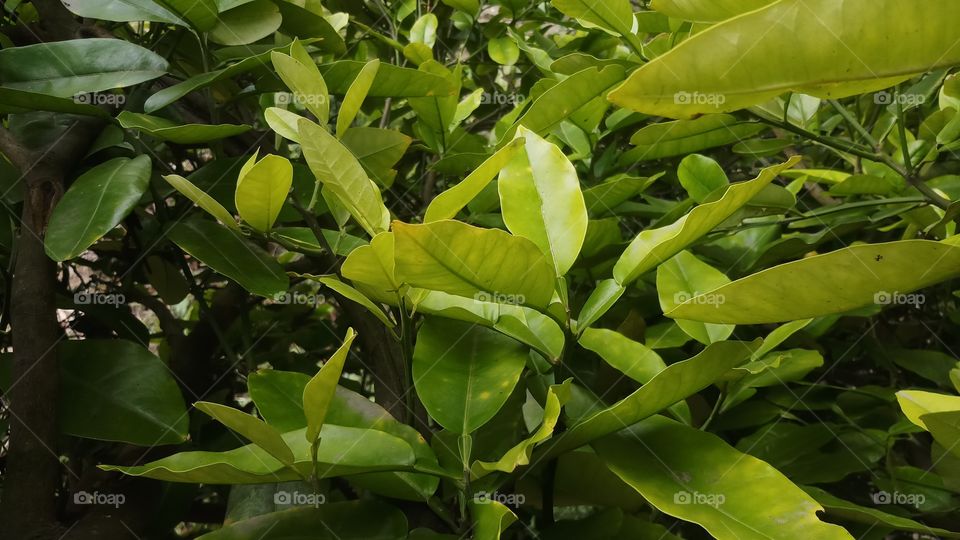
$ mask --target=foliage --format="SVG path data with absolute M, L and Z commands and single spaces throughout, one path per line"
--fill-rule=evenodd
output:
M 1 386 L 5 392 L 2 514 L 10 538 L 91 538 L 122 527 L 141 538 L 270 539 L 859 538 L 960 537 L 960 364 L 956 358 L 960 264 L 960 90 L 956 3 L 945 0 L 584 1 L 244 0 L 6 1 L 0 38 L 0 180 L 6 217 L 0 230 L 3 288 Z M 24 488 L 23 454 L 55 472 Z

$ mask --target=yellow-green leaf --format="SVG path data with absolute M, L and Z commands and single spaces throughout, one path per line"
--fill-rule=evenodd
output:
M 362 104 L 369 92 L 380 66 L 380 60 L 372 60 L 363 67 L 347 91 L 338 113 L 337 122 L 337 138 L 342 139 L 344 134 L 351 124 L 360 110 Z
M 268 155 L 258 161 L 255 154 L 244 166 L 240 173 L 235 194 L 235 203 L 239 214 L 250 226 L 263 233 L 270 230 L 277 218 L 291 188 L 293 177 L 293 167 L 289 160 L 279 155 Z
M 343 343 L 340 347 L 324 364 L 315 376 L 307 384 L 302 395 L 304 412 L 307 422 L 307 428 L 304 434 L 308 442 L 315 442 L 320 434 L 338 383 L 352 343 L 356 336 L 356 334 L 351 327 L 347 332 Z

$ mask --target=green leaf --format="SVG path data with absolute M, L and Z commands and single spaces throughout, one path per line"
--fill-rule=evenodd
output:
M 283 439 L 282 435 L 277 429 L 256 417 L 224 405 L 200 401 L 193 406 L 258 446 L 285 465 L 293 466 L 295 458 L 292 452 Z
M 455 89 L 452 83 L 445 77 L 419 70 L 395 66 L 387 63 L 382 63 L 368 93 L 368 97 L 420 97 L 449 96 L 454 94 Z M 366 63 L 346 60 L 329 63 L 319 67 L 320 71 L 329 84 L 330 93 L 344 96 Z
M 4 112 L 15 112 L 35 110 L 40 111 L 47 111 L 98 117 L 109 119 L 110 115 L 103 109 L 91 104 L 83 102 L 83 96 L 79 96 L 69 99 L 39 93 L 17 90 L 10 88 L 0 87 L 0 103 Z
M 293 167 L 289 160 L 279 155 L 267 155 L 258 161 L 254 154 L 241 170 L 235 194 L 235 203 L 239 214 L 250 226 L 259 231 L 266 232 L 270 230 L 277 218 L 290 190 L 293 179 Z
M 216 23 L 218 12 L 216 0 L 166 0 L 161 3 L 150 0 L 72 0 L 64 4 L 71 12 L 81 17 L 119 22 L 132 22 L 145 21 L 190 26 L 202 31 L 210 30 Z
M 180 444 L 188 439 L 188 418 L 182 395 L 167 366 L 147 349 L 125 340 L 104 340 L 89 339 L 80 341 L 65 341 L 58 346 L 62 383 L 62 393 L 59 399 L 59 416 L 60 428 L 64 433 L 79 437 L 151 447 L 169 444 Z
M 418 395 L 433 419 L 444 428 L 459 434 L 470 434 L 485 424 L 500 410 L 515 387 L 524 368 L 529 350 L 517 341 L 483 327 L 455 321 L 429 317 L 419 330 L 412 362 L 413 379 Z
M 544 458 L 558 455 L 615 432 L 651 416 L 676 403 L 706 388 L 732 367 L 737 366 L 750 356 L 759 343 L 724 341 L 709 345 L 704 351 L 690 359 L 670 365 L 633 393 L 607 408 L 600 410 L 577 421 L 563 434 L 554 438 L 545 445 L 546 450 Z
M 361 395 L 338 386 L 327 413 L 326 423 L 348 427 L 376 429 L 402 439 L 413 448 L 417 464 L 432 467 L 437 465 L 437 459 L 426 440 L 413 428 L 396 420 L 385 409 Z M 307 425 L 301 397 L 310 377 L 301 373 L 261 370 L 250 375 L 248 381 L 250 395 L 262 416 L 271 424 L 284 431 L 296 430 Z M 353 478 L 354 483 L 366 486 L 380 494 L 403 499 L 422 501 L 432 495 L 438 487 L 439 479 L 433 476 L 403 472 L 391 473 L 372 473 Z
M 304 155 L 310 168 L 317 180 L 337 198 L 371 237 L 389 229 L 390 216 L 377 186 L 366 174 L 358 161 L 345 146 L 327 131 L 309 120 L 301 119 L 298 124 Z
M 129 86 L 160 77 L 166 73 L 168 66 L 166 60 L 151 51 L 129 42 L 118 39 L 85 38 L 0 49 L 0 86 L 66 98 L 85 93 L 102 91 Z
M 811 486 L 801 486 L 804 490 L 826 509 L 827 514 L 845 520 L 868 525 L 872 528 L 886 529 L 890 528 L 900 531 L 914 532 L 924 534 L 934 534 L 941 537 L 952 538 L 960 538 L 960 533 L 929 526 L 910 519 L 881 511 L 874 508 L 865 507 L 836 497 L 824 490 Z
M 279 29 L 282 21 L 281 13 L 276 4 L 268 0 L 254 0 L 220 13 L 216 24 L 208 33 L 210 40 L 221 45 L 233 46 L 250 44 L 271 35 Z
M 185 251 L 216 271 L 236 281 L 250 292 L 268 298 L 289 288 L 289 280 L 280 265 L 257 246 L 247 242 L 235 232 L 210 221 L 196 220 L 189 220 L 178 223 L 169 230 L 169 238 Z
M 953 412 L 960 411 L 960 396 L 947 395 L 923 391 L 909 391 L 905 390 L 897 392 L 897 399 L 904 414 L 910 422 L 928 431 L 929 429 L 922 417 L 935 413 Z
M 352 301 L 361 305 L 369 312 L 382 322 L 389 328 L 393 328 L 396 324 L 384 313 L 383 309 L 375 304 L 361 292 L 347 284 L 339 280 L 335 275 L 325 276 L 317 276 L 308 275 L 304 276 L 319 282 L 325 285 L 337 293 Z
M 789 90 L 832 99 L 880 90 L 902 82 L 912 75 L 960 63 L 960 48 L 950 21 L 953 14 L 960 14 L 960 7 L 948 0 L 936 0 L 917 5 L 899 0 L 847 0 L 840 5 L 832 0 L 785 0 L 723 22 L 694 35 L 676 47 L 635 71 L 624 84 L 609 95 L 617 105 L 649 114 L 686 119 L 699 114 L 732 111 L 766 102 Z M 869 24 L 864 24 L 864 10 L 870 10 Z M 693 71 L 687 68 L 695 63 L 704 68 Z
M 394 233 L 385 232 L 379 234 L 372 239 L 369 245 L 359 247 L 350 253 L 341 267 L 341 275 L 350 280 L 360 290 L 374 300 L 393 305 L 397 305 L 400 286 L 395 277 L 395 244 Z
M 640 39 L 632 32 L 635 23 L 633 9 L 630 0 L 609 0 L 602 2 L 587 0 L 551 0 L 552 5 L 568 16 L 606 29 L 622 36 L 630 42 L 636 51 L 641 50 Z
M 682 160 L 677 173 L 681 184 L 693 200 L 702 204 L 712 193 L 728 186 L 729 182 L 723 169 L 714 159 L 698 154 L 692 154 Z
M 517 133 L 517 137 L 524 140 L 524 151 L 516 153 L 500 174 L 498 183 L 503 219 L 509 230 L 515 235 L 529 239 L 540 248 L 552 266 L 557 277 L 565 275 L 579 255 L 587 230 L 588 216 L 577 173 L 572 164 L 558 147 L 521 126 Z
M 554 288 L 553 272 L 543 253 L 530 241 L 499 230 L 478 228 L 455 221 L 439 221 L 423 225 L 410 225 L 399 222 L 393 223 L 396 240 L 396 276 L 399 281 L 415 287 L 441 291 L 470 298 L 506 298 L 505 303 L 523 304 L 544 308 L 550 303 Z
M 590 295 L 582 308 L 577 321 L 577 332 L 581 333 L 591 326 L 595 322 L 615 304 L 619 300 L 627 289 L 615 279 L 606 279 L 597 284 L 596 288 Z
M 487 50 L 488 54 L 493 61 L 501 65 L 508 66 L 512 66 L 519 60 L 520 50 L 515 41 L 510 37 L 491 38 L 487 44 Z
M 83 174 L 77 179 L 59 202 L 52 213 L 45 238 L 45 249 L 49 257 L 57 261 L 65 261 L 77 257 L 121 222 L 133 210 L 148 187 L 152 163 L 149 157 L 141 155 L 133 159 L 116 158 L 96 166 Z
M 551 386 L 548 391 L 541 424 L 534 433 L 505 452 L 497 462 L 490 462 L 476 461 L 471 468 L 471 475 L 474 481 L 496 471 L 511 473 L 518 467 L 528 465 L 534 447 L 540 444 L 551 437 L 558 422 L 562 407 L 570 397 L 570 379 L 563 384 Z
M 185 178 L 178 175 L 167 175 L 162 177 L 180 193 L 214 217 L 224 225 L 240 233 L 240 228 L 233 215 L 212 197 Z
M 405 537 L 408 527 L 406 518 L 400 510 L 384 502 L 372 500 L 351 501 L 327 503 L 314 507 L 290 509 L 257 516 L 233 523 L 199 537 L 198 540 L 395 540 Z
M 521 118 L 505 134 L 501 140 L 512 140 L 517 130 L 521 125 L 544 137 L 569 117 L 598 98 L 603 96 L 615 85 L 624 80 L 625 72 L 621 66 L 607 66 L 602 69 L 596 68 L 588 68 L 573 75 L 554 85 L 535 100 Z
M 283 434 L 283 440 L 293 452 L 295 459 L 293 468 L 286 466 L 257 445 L 252 444 L 224 452 L 193 451 L 180 453 L 140 466 L 100 465 L 101 470 L 118 471 L 131 476 L 139 476 L 171 482 L 215 484 L 255 484 L 299 480 L 312 475 L 314 470 L 310 445 L 306 440 L 305 428 Z M 319 479 L 381 471 L 410 469 L 415 459 L 411 446 L 401 439 L 375 429 L 362 429 L 325 424 L 321 430 L 317 459 Z
M 285 1 L 275 2 L 282 16 L 281 32 L 300 38 L 302 41 L 313 40 L 317 41 L 316 45 L 326 51 L 339 55 L 347 51 L 346 45 L 340 34 L 326 18 L 309 9 L 302 7 L 296 3 Z
M 304 434 L 308 441 L 313 443 L 319 436 L 335 393 L 351 345 L 356 336 L 354 329 L 348 328 L 343 343 L 333 355 L 327 360 L 319 371 L 307 384 L 303 392 L 303 403 L 304 413 L 307 420 L 307 429 Z
M 165 118 L 143 114 L 124 111 L 118 115 L 117 120 L 121 126 L 127 129 L 134 129 L 161 140 L 173 142 L 179 144 L 197 144 L 232 137 L 246 132 L 253 128 L 247 125 L 227 124 L 210 125 L 206 124 L 178 124 Z
M 498 150 L 458 184 L 446 190 L 431 201 L 425 213 L 424 224 L 453 218 L 465 207 L 480 194 L 502 169 L 506 167 L 524 144 L 524 139 L 517 138 Z
M 388 188 L 392 185 L 397 172 L 393 168 L 404 155 L 412 142 L 412 138 L 396 130 L 367 127 L 354 127 L 346 130 L 341 140 L 344 146 L 350 150 L 373 179 L 379 184 Z
M 730 324 L 756 324 L 789 321 L 843 312 L 870 305 L 886 305 L 911 301 L 922 302 L 922 298 L 911 297 L 908 293 L 953 277 L 960 275 L 960 248 L 946 243 L 921 240 L 908 240 L 890 243 L 858 245 L 780 265 L 707 292 L 724 301 L 719 305 L 707 305 L 699 295 L 667 313 L 667 317 Z
M 658 296 L 661 308 L 665 312 L 669 312 L 677 306 L 695 297 L 702 298 L 706 307 L 714 307 L 724 302 L 724 296 L 699 296 L 731 282 L 726 275 L 699 259 L 688 251 L 683 251 L 658 267 L 656 280 Z M 707 344 L 727 339 L 736 328 L 732 325 L 722 325 L 677 319 L 677 324 L 689 335 L 701 343 Z
M 162 89 L 149 97 L 144 104 L 144 112 L 152 113 L 173 103 L 191 92 L 196 91 L 228 78 L 262 68 L 270 62 L 272 52 L 277 51 L 285 54 L 289 54 L 292 44 L 271 49 L 259 54 L 247 57 L 222 69 L 195 75 L 181 82 Z M 308 44 L 317 40 L 302 40 L 299 44 Z
M 636 148 L 624 154 L 622 161 L 628 163 L 684 155 L 708 149 L 727 145 L 745 140 L 766 129 L 762 124 L 741 122 L 731 115 L 723 114 L 711 114 L 692 120 L 682 120 L 645 126 L 633 135 L 631 142 Z
M 528 307 L 502 303 L 477 299 L 485 297 L 466 298 L 437 291 L 428 291 L 421 289 L 411 289 L 407 295 L 415 299 L 416 311 L 423 313 L 481 325 L 492 328 L 537 350 L 547 359 L 552 362 L 558 361 L 563 353 L 565 335 L 559 324 L 548 316 Z
M 643 231 L 634 239 L 614 267 L 614 278 L 621 284 L 627 285 L 656 266 L 664 262 L 723 222 L 748 202 L 784 170 L 790 168 L 800 161 L 800 156 L 795 156 L 785 163 L 763 169 L 755 179 L 731 185 L 719 200 L 696 207 L 689 213 L 672 224 L 665 227 Z
M 316 64 L 300 43 L 296 42 L 291 46 L 290 55 L 277 51 L 272 52 L 270 57 L 277 74 L 294 95 L 294 100 L 316 116 L 322 125 L 326 125 L 329 119 L 330 101 L 327 85 Z
M 502 534 L 518 517 L 507 507 L 496 501 L 480 501 L 470 500 L 468 504 L 473 522 L 472 536 L 473 540 L 499 540 Z
M 337 121 L 337 138 L 342 139 L 345 133 L 352 123 L 356 116 L 373 83 L 381 64 L 379 60 L 374 60 L 367 63 L 359 73 L 347 91 L 339 110 Z
M 438 18 L 432 13 L 428 13 L 416 20 L 411 28 L 409 37 L 411 43 L 421 43 L 432 49 L 436 41 L 437 30 L 439 23 Z
M 758 9 L 771 3 L 776 0 L 652 0 L 651 8 L 668 16 L 688 21 L 710 23 L 722 21 L 744 13 Z
M 479 0 L 440 0 L 445 4 L 449 6 L 462 11 L 472 16 L 476 14 L 480 8 L 480 4 Z
M 593 446 L 610 469 L 639 492 L 651 504 L 666 514 L 701 525 L 714 537 L 721 540 L 768 539 L 853 539 L 842 527 L 818 521 L 816 513 L 823 509 L 817 502 L 775 469 L 766 463 L 736 450 L 714 435 L 659 417 L 653 417 L 631 427 L 627 432 L 598 441 Z
M 657 353 L 640 343 L 629 339 L 620 333 L 612 330 L 604 329 L 586 329 L 579 339 L 579 344 L 588 350 L 595 352 L 606 362 L 632 379 L 644 385 L 667 367 L 665 363 Z

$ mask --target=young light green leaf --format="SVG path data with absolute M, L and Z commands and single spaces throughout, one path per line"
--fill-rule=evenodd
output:
M 841 6 L 832 0 L 785 0 L 722 22 L 694 35 L 676 47 L 635 71 L 625 83 L 610 94 L 610 99 L 618 105 L 648 114 L 688 119 L 699 114 L 733 111 L 765 102 L 791 90 L 820 97 L 833 99 L 880 90 L 897 84 L 915 74 L 960 64 L 960 47 L 950 22 L 953 14 L 960 15 L 960 6 L 949 0 L 934 0 L 918 4 L 894 0 L 846 0 Z M 862 25 L 863 10 L 871 10 L 870 24 Z M 700 71 L 685 69 L 693 63 L 704 66 Z M 795 40 L 793 36 L 818 36 L 810 39 Z
M 756 10 L 773 2 L 776 0 L 652 0 L 651 8 L 666 15 L 682 20 L 705 23 L 712 23 L 725 20 L 746 12 Z
M 471 468 L 471 476 L 475 480 L 497 471 L 511 473 L 518 467 L 528 465 L 534 448 L 551 437 L 558 422 L 562 407 L 570 397 L 570 379 L 562 384 L 551 386 L 548 391 L 541 424 L 537 430 L 528 437 L 511 448 L 496 462 L 488 462 L 480 461 L 474 462 Z
M 355 156 L 339 141 L 322 127 L 306 119 L 301 119 L 298 124 L 304 156 L 318 182 L 322 182 L 325 188 L 329 190 L 371 237 L 389 229 L 390 214 L 383 202 L 382 195 L 376 185 L 366 174 Z
M 708 197 L 712 193 L 728 186 L 729 181 L 721 166 L 714 159 L 698 154 L 691 154 L 682 160 L 677 172 L 678 178 L 681 184 L 693 200 L 702 204 Z
M 289 160 L 279 155 L 268 155 L 259 160 L 255 154 L 246 163 L 240 173 L 235 193 L 235 203 L 239 214 L 250 226 L 263 233 L 270 230 L 277 218 L 290 190 L 293 179 L 293 167 Z
M 731 447 L 714 435 L 661 417 L 653 417 L 633 426 L 623 433 L 600 440 L 593 445 L 598 454 L 612 471 L 638 491 L 652 505 L 667 514 L 701 525 L 714 537 L 721 540 L 766 539 L 770 538 L 804 540 L 811 538 L 831 540 L 852 540 L 852 536 L 839 526 L 822 522 L 816 516 L 823 509 L 817 502 L 770 465 Z M 758 497 L 765 502 L 758 506 Z
M 299 144 L 300 138 L 298 127 L 299 121 L 305 117 L 288 110 L 276 107 L 270 107 L 265 110 L 264 115 L 266 121 L 269 127 L 275 132 L 281 136 L 291 141 Z
M 533 132 L 521 127 L 516 134 L 518 138 L 524 139 L 523 151 L 516 153 L 501 171 L 498 183 L 503 219 L 509 230 L 515 235 L 529 239 L 541 249 L 552 266 L 557 277 L 565 275 L 579 255 L 586 233 L 588 221 L 587 211 L 576 170 L 559 147 L 543 139 Z
M 345 133 L 352 123 L 360 109 L 375 79 L 380 67 L 380 60 L 372 60 L 365 65 L 347 91 L 338 113 L 337 122 L 337 138 L 342 139 Z
M 688 251 L 683 251 L 658 267 L 656 279 L 658 298 L 663 311 L 668 312 L 686 301 L 730 283 L 729 278 L 717 269 L 702 261 Z M 734 332 L 734 325 L 722 325 L 677 319 L 677 324 L 689 335 L 701 343 L 708 344 L 726 339 Z M 714 307 L 724 302 L 723 296 L 704 296 L 703 302 L 709 307 Z
M 472 536 L 474 540 L 499 540 L 503 532 L 513 523 L 518 520 L 516 515 L 506 506 L 496 501 L 480 501 L 470 500 L 468 504 L 473 522 Z
M 260 419 L 234 408 L 215 403 L 201 401 L 194 404 L 195 408 L 201 411 L 258 446 L 285 465 L 292 466 L 295 460 L 293 453 L 284 440 L 281 434 L 277 429 Z
M 428 13 L 416 20 L 410 31 L 410 39 L 411 43 L 421 43 L 432 49 L 436 41 L 437 30 L 439 23 L 437 16 L 432 13 Z
M 225 225 L 239 233 L 240 229 L 233 215 L 228 212 L 219 202 L 185 178 L 174 174 L 163 176 L 164 181 L 165 180 L 179 192 L 190 200 L 195 204 L 209 213 L 224 225 Z
M 641 42 L 634 32 L 635 22 L 632 4 L 629 0 L 608 0 L 601 2 L 586 0 L 552 0 L 551 3 L 559 10 L 568 16 L 601 27 L 625 38 L 638 51 L 642 50 Z
M 291 48 L 291 55 L 287 55 L 277 51 L 271 52 L 271 61 L 277 74 L 294 95 L 294 100 L 299 104 L 315 115 L 322 125 L 326 125 L 329 120 L 330 100 L 326 83 L 317 66 L 312 60 L 301 44 L 295 43 Z
M 171 482 L 215 484 L 260 484 L 301 480 L 314 474 L 311 446 L 305 436 L 306 428 L 282 434 L 284 442 L 293 452 L 295 458 L 293 467 L 286 466 L 257 445 L 252 444 L 224 452 L 192 451 L 178 453 L 141 466 L 100 465 L 101 470 L 118 471 L 131 476 L 139 476 Z M 355 428 L 326 424 L 322 429 L 317 450 L 317 463 L 318 479 L 375 472 L 411 469 L 415 462 L 415 456 L 409 444 L 402 439 L 379 430 Z
M 904 414 L 910 422 L 924 429 L 929 430 L 922 417 L 934 413 L 953 412 L 960 411 L 960 396 L 955 396 L 923 391 L 904 390 L 896 393 L 898 402 Z
M 117 120 L 122 127 L 139 131 L 161 140 L 182 144 L 194 144 L 203 143 L 235 136 L 246 132 L 253 128 L 248 125 L 226 124 L 211 125 L 203 124 L 178 124 L 165 118 L 127 111 L 123 111 L 118 115 Z
M 307 422 L 307 428 L 304 434 L 308 442 L 313 443 L 319 437 L 336 390 L 351 344 L 357 335 L 351 327 L 347 332 L 343 343 L 305 387 L 303 394 L 303 407 Z
M 554 289 L 554 272 L 538 247 L 527 239 L 511 235 L 501 230 L 479 228 L 455 221 L 438 221 L 423 225 L 410 225 L 395 221 L 394 228 L 396 247 L 396 276 L 399 281 L 415 287 L 441 291 L 470 298 L 505 298 L 504 303 L 524 304 L 543 308 L 550 304 Z
M 733 341 L 724 341 L 712 344 L 695 357 L 670 365 L 637 390 L 610 407 L 598 411 L 578 421 L 565 432 L 544 445 L 543 459 L 553 457 L 615 432 L 651 416 L 709 386 L 731 368 L 738 365 L 748 358 L 759 344 L 759 340 L 753 343 Z
M 888 305 L 899 302 L 923 302 L 919 297 L 909 295 L 914 291 L 960 275 L 960 247 L 941 242 L 922 240 L 907 240 L 889 243 L 856 245 L 825 254 L 806 258 L 771 268 L 707 292 L 715 298 L 723 298 L 722 304 L 710 305 L 700 296 L 691 299 L 667 313 L 667 317 L 729 324 L 755 324 L 790 321 L 844 312 L 870 305 Z
M 96 166 L 83 174 L 77 179 L 56 206 L 51 216 L 44 241 L 46 253 L 54 260 L 63 261 L 75 258 L 115 227 L 134 209 L 149 185 L 151 165 L 150 157 L 142 155 L 132 159 L 116 158 Z
M 424 224 L 453 218 L 479 194 L 513 158 L 524 144 L 523 139 L 517 138 L 494 153 L 461 182 L 445 191 L 432 200 L 425 213 Z
M 488 41 L 487 48 L 488 54 L 493 61 L 501 65 L 508 66 L 512 66 L 519 60 L 520 50 L 515 41 L 511 37 L 507 36 L 506 37 L 494 38 Z
M 664 262 L 723 222 L 749 201 L 774 179 L 782 171 L 790 168 L 800 161 L 800 156 L 795 156 L 785 163 L 763 169 L 755 179 L 731 185 L 719 200 L 699 206 L 672 224 L 661 228 L 643 231 L 636 237 L 617 262 L 614 268 L 614 278 L 621 284 L 629 284 L 654 267 Z

